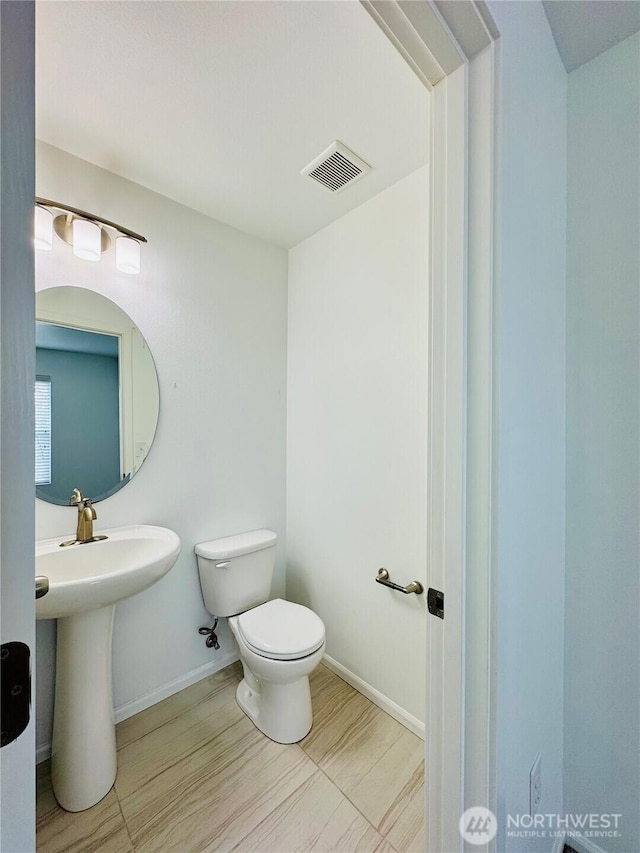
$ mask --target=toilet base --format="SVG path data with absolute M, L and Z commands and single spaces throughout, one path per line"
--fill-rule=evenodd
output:
M 248 647 L 238 629 L 238 616 L 231 616 L 228 624 L 238 644 L 244 677 L 238 686 L 236 696 L 239 706 L 259 730 L 272 740 L 284 744 L 297 743 L 308 734 L 312 725 L 312 712 L 309 676 L 322 659 L 326 645 L 324 641 L 320 647 L 311 654 L 300 658 L 283 660 L 263 657 Z
M 312 710 L 308 676 L 305 676 L 291 683 L 279 684 L 267 682 L 254 677 L 250 679 L 254 686 L 250 686 L 246 678 L 241 681 L 236 692 L 236 698 L 239 706 L 261 732 L 275 742 L 286 744 L 296 743 L 304 738 L 312 728 Z

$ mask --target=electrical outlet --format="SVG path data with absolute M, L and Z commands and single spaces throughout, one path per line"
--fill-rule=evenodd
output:
M 533 816 L 538 813 L 540 806 L 542 796 L 541 777 L 541 755 L 538 754 L 530 770 L 530 815 Z

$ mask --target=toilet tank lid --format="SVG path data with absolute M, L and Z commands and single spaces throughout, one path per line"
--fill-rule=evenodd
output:
M 221 560 L 263 550 L 275 546 L 277 541 L 277 533 L 266 529 L 260 529 L 208 541 L 195 546 L 196 555 L 213 560 Z

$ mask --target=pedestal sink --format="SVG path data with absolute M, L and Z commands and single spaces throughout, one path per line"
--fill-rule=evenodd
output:
M 49 592 L 36 601 L 36 619 L 58 619 L 55 699 L 51 773 L 55 796 L 62 807 L 73 812 L 90 808 L 106 795 L 115 781 L 117 766 L 111 678 L 112 631 L 116 603 L 147 588 L 165 575 L 175 563 L 180 551 L 180 538 L 169 529 L 144 524 L 99 531 L 109 537 L 102 541 L 59 547 L 69 536 L 36 542 L 36 574 L 49 578 Z

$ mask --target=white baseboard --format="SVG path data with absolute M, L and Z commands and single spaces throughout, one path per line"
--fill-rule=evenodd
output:
M 214 660 L 156 689 L 137 700 L 125 704 L 115 709 L 114 718 L 116 723 L 121 722 L 233 663 L 240 658 L 235 650 L 218 656 Z M 423 723 L 345 667 L 327 655 L 322 658 L 326 666 L 379 707 L 419 737 L 425 739 L 425 727 Z M 51 757 L 51 742 L 36 748 L 36 763 L 38 764 Z M 583 853 L 603 853 L 596 849 L 586 849 Z
M 409 713 L 344 666 L 325 654 L 322 661 L 325 665 L 367 698 L 423 740 L 425 739 L 425 724 Z
M 156 704 L 166 698 L 217 672 L 240 659 L 236 650 L 216 656 L 214 660 L 183 675 L 178 678 L 159 687 L 139 699 L 125 704 L 115 709 L 114 716 L 116 724 Z M 36 748 L 36 765 L 51 757 L 51 742 Z
M 566 835 L 562 840 L 562 847 L 560 847 L 560 851 L 562 851 L 564 844 L 567 844 L 579 853 L 605 853 L 604 850 L 589 838 L 581 838 L 579 837 L 575 838 L 570 835 Z M 556 853 L 555 848 L 554 849 L 554 853 Z
M 569 845 L 578 853 L 607 853 L 603 849 L 596 844 L 589 838 L 575 838 L 563 833 L 561 836 L 557 836 L 552 849 L 552 853 L 563 853 L 565 844 Z
M 36 748 L 36 765 L 41 763 L 47 760 L 51 757 L 51 749 L 52 745 L 49 741 L 48 743 Z
M 156 704 L 166 698 L 217 672 L 240 659 L 236 649 L 219 655 L 212 661 L 160 687 L 139 699 L 116 708 L 114 714 L 116 724 Z

